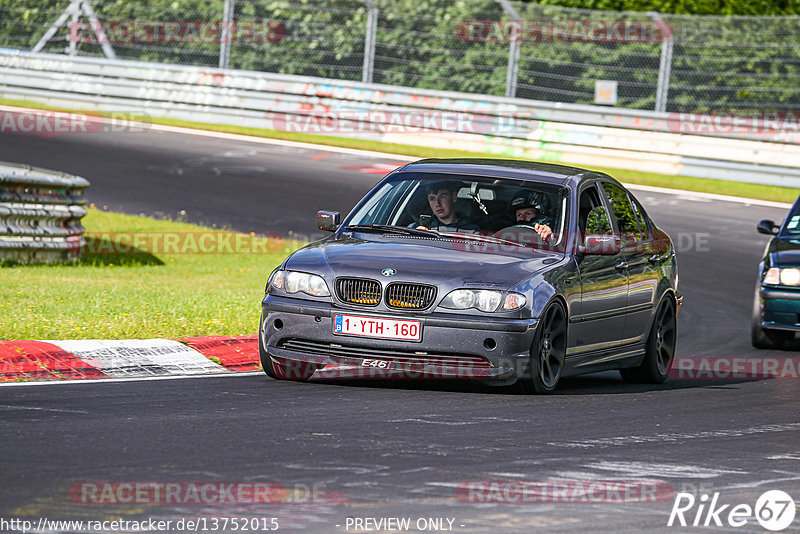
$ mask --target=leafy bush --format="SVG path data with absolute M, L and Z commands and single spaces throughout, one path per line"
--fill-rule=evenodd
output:
M 800 13 L 800 0 L 588 0 L 541 0 L 539 4 L 514 2 L 521 19 L 552 22 L 589 21 L 651 23 L 647 9 L 676 14 L 663 16 L 674 32 L 668 109 L 686 111 L 723 110 L 783 110 L 800 108 L 800 47 L 798 18 L 736 18 L 728 15 L 775 15 Z M 492 21 L 511 20 L 495 0 L 375 0 L 378 12 L 373 82 L 501 96 L 505 93 L 510 44 L 500 39 L 473 41 L 464 38 L 463 25 L 470 20 Z M 362 0 L 236 0 L 234 17 L 237 22 L 273 21 L 276 30 L 270 42 L 244 41 L 232 43 L 229 68 L 354 80 L 362 80 L 368 12 Z M 521 42 L 516 97 L 575 103 L 593 103 L 595 80 L 617 80 L 620 107 L 653 109 L 663 42 L 571 42 L 530 40 Z M 222 21 L 224 0 L 105 0 L 92 2 L 101 21 Z M 30 50 L 68 4 L 67 0 L 0 0 L 0 47 Z M 155 42 L 120 43 L 112 44 L 118 58 L 217 67 L 221 48 L 218 42 L 159 43 Z M 45 47 L 45 52 L 62 53 L 69 48 L 69 27 L 63 27 Z M 101 46 L 83 41 L 77 48 L 80 55 L 102 56 Z M 723 17 L 688 17 L 686 13 L 727 15 Z

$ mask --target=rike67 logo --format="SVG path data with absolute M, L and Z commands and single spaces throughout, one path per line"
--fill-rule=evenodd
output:
M 710 498 L 708 494 L 701 494 L 698 499 L 691 493 L 677 492 L 667 526 L 718 527 L 743 527 L 755 519 L 761 527 L 770 531 L 782 531 L 791 525 L 795 517 L 796 509 L 794 500 L 785 492 L 778 490 L 771 490 L 764 493 L 757 499 L 754 507 L 748 504 L 739 504 L 735 505 L 719 503 L 720 492 L 715 492 Z

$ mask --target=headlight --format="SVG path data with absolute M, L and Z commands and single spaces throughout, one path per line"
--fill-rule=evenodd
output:
M 274 275 L 270 286 L 278 289 L 282 289 L 287 293 L 292 294 L 300 292 L 319 297 L 330 296 L 330 292 L 324 279 L 320 276 L 306 273 L 291 271 L 278 271 Z
M 526 302 L 526 298 L 524 295 L 516 293 L 508 293 L 506 296 L 503 307 L 504 310 L 515 310 L 525 306 Z
M 445 308 L 462 310 L 466 309 L 475 308 L 484 312 L 495 312 L 503 303 L 503 310 L 513 310 L 518 309 L 525 305 L 526 300 L 524 295 L 516 293 L 506 293 L 494 290 L 485 290 L 457 289 L 449 293 L 441 302 L 440 306 Z
M 455 290 L 448 294 L 443 300 L 441 304 L 444 307 L 456 309 L 468 309 L 474 307 L 475 303 L 475 292 L 470 290 Z
M 476 306 L 480 311 L 491 312 L 497 310 L 503 299 L 502 293 L 494 291 L 484 291 L 486 290 L 477 292 L 476 299 Z
M 788 285 L 793 286 L 800 285 L 800 269 L 794 268 L 787 269 L 781 269 L 780 276 L 780 280 L 783 285 Z
M 763 284 L 774 285 L 796 286 L 800 285 L 800 269 L 796 268 L 782 268 L 772 267 L 767 272 L 763 280 Z
M 279 289 L 283 289 L 283 283 L 284 271 L 279 271 L 274 272 L 271 282 L 267 285 Z

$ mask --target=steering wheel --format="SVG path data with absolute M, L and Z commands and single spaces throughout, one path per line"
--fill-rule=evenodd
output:
M 494 237 L 516 242 L 526 246 L 532 246 L 535 248 L 543 248 L 546 243 L 534 229 L 533 225 L 525 224 L 515 224 L 515 225 L 501 229 L 494 233 Z

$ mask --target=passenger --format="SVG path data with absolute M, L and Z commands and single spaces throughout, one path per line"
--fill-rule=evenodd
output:
M 475 231 L 479 230 L 479 226 L 465 218 L 459 218 L 455 208 L 458 192 L 461 188 L 461 184 L 451 181 L 429 183 L 426 189 L 426 196 L 433 215 L 429 224 L 425 225 L 421 224 L 416 227 L 420 229 L 444 232 Z
M 512 200 L 510 204 L 510 215 L 517 222 L 515 226 L 529 226 L 535 231 L 544 243 L 551 237 L 553 232 L 551 227 L 553 223 L 548 213 L 549 202 L 544 193 L 532 191 L 517 194 Z

